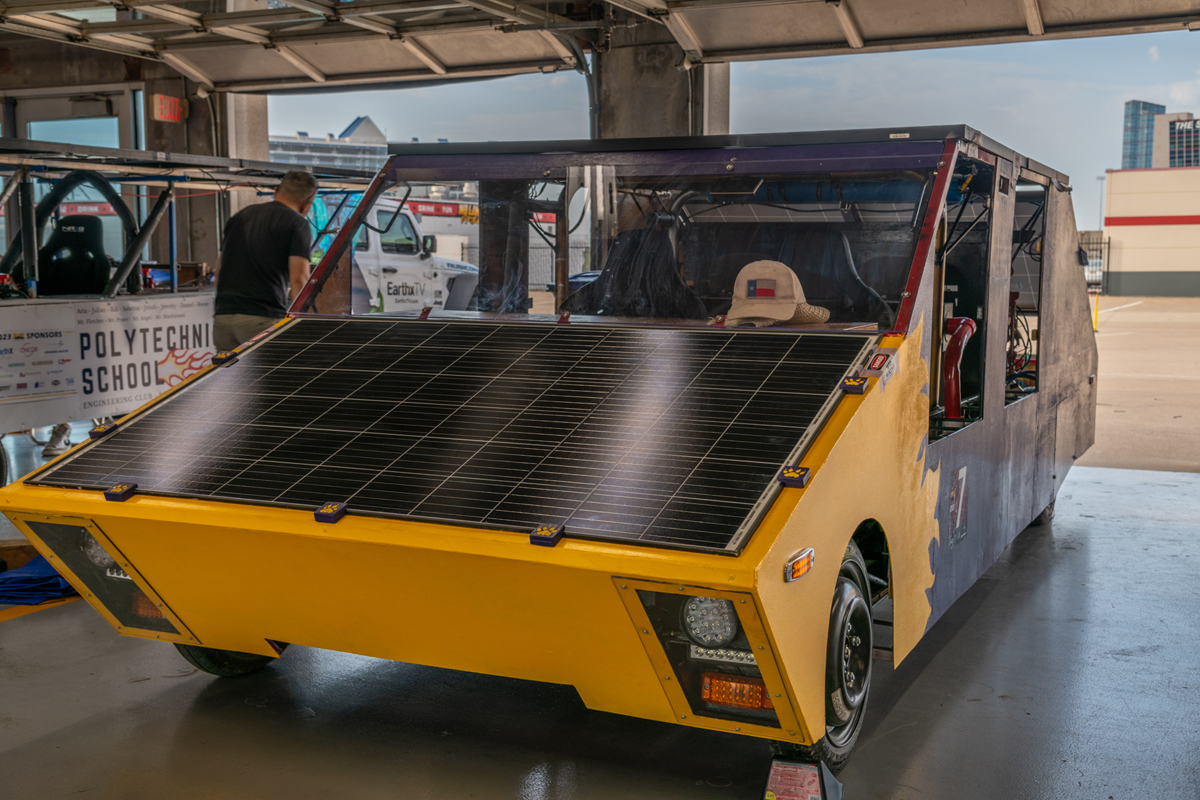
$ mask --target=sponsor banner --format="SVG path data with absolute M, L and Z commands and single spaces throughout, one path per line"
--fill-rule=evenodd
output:
M 43 300 L 7 303 L 0 307 L 0 431 L 6 432 L 127 413 L 201 369 L 215 350 L 212 341 L 212 293 L 107 299 Z

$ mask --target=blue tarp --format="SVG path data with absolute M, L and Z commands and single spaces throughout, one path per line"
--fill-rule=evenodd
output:
M 40 555 L 22 567 L 0 573 L 0 604 L 23 605 L 31 605 L 76 594 L 76 592 L 67 581 L 60 576 L 44 557 Z

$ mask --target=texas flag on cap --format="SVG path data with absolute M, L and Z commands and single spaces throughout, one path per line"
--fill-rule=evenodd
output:
M 776 280 L 766 279 L 747 280 L 747 292 L 746 297 L 751 298 L 764 298 L 776 296 Z

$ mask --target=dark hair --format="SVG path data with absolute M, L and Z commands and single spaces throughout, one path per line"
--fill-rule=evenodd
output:
M 294 201 L 302 205 L 309 202 L 316 196 L 318 188 L 317 182 L 309 172 L 294 170 L 286 173 L 277 188 L 280 193 L 284 194 Z

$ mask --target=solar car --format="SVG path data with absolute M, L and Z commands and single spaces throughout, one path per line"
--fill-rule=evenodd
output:
M 120 633 L 171 642 L 196 667 L 234 676 L 270 664 L 290 644 L 573 686 L 588 708 L 763 739 L 782 754 L 842 765 L 861 731 L 875 660 L 902 663 L 932 626 L 1029 523 L 1047 521 L 1070 466 L 1094 441 L 1096 353 L 1068 178 L 964 126 L 681 139 L 397 147 L 284 321 L 0 494 L 5 513 Z M 477 183 L 480 200 L 478 288 L 468 310 L 365 313 L 353 302 L 357 228 L 382 225 L 375 207 L 382 192 L 439 184 Z M 536 236 L 556 249 L 556 314 L 529 314 L 528 252 Z M 570 291 L 569 241 L 583 231 L 600 275 Z

